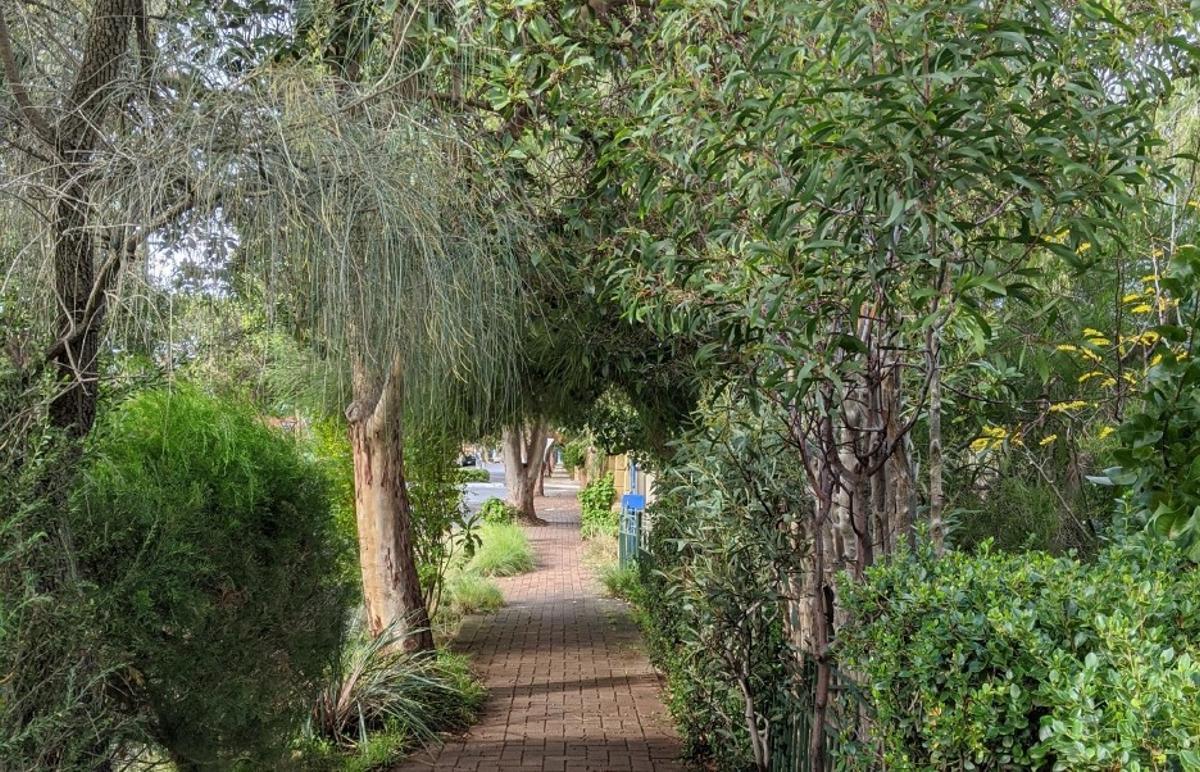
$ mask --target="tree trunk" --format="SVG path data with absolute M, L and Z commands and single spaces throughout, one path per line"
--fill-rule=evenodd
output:
M 410 503 L 403 466 L 402 390 L 398 370 L 393 369 L 373 403 L 369 393 L 358 394 L 364 379 L 356 377 L 356 399 L 346 411 L 354 465 L 355 503 L 363 594 L 369 631 L 376 636 L 390 628 L 402 637 L 404 650 L 429 650 L 434 647 L 429 616 L 422 594 L 414 554 Z
M 545 497 L 545 478 L 552 475 L 553 469 L 552 456 L 555 442 L 553 438 L 548 438 L 545 442 L 545 449 L 542 455 L 542 462 L 539 471 L 538 488 L 537 492 L 539 496 Z
M 145 17 L 140 0 L 97 0 L 89 17 L 79 65 L 70 91 L 62 102 L 62 117 L 55 126 L 32 103 L 18 73 L 5 18 L 0 20 L 0 57 L 4 60 L 6 78 L 30 133 L 52 148 L 56 161 L 53 172 L 54 203 L 53 230 L 55 238 L 53 262 L 55 299 L 60 313 L 54 330 L 60 343 L 50 357 L 61 385 L 48 413 L 52 424 L 77 437 L 88 434 L 95 420 L 97 397 L 99 334 L 103 316 L 103 293 L 97 285 L 93 237 L 89 230 L 90 194 L 95 172 L 90 166 L 107 114 L 111 111 L 113 86 L 118 80 L 135 16 Z
M 546 426 L 540 422 L 527 426 L 518 425 L 505 428 L 502 439 L 507 497 L 507 503 L 516 509 L 522 519 L 531 524 L 542 525 L 546 522 L 537 516 L 534 504 L 534 495 L 541 476 L 540 472 L 543 461 L 542 448 L 545 444 Z
M 928 356 L 930 361 L 929 388 L 929 411 L 928 420 L 929 442 L 929 488 L 930 534 L 935 554 L 941 556 L 944 552 L 945 533 L 944 518 L 945 495 L 944 490 L 944 467 L 941 420 L 942 416 L 942 395 L 940 357 L 941 346 L 936 329 L 930 336 Z

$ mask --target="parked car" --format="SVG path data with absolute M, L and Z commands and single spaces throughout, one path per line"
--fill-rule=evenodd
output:
M 472 454 L 463 454 L 460 459 L 460 466 L 467 467 L 473 467 L 478 465 L 478 459 Z

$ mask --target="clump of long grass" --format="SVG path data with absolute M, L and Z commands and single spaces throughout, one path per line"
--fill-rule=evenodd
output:
M 496 610 L 503 606 L 504 598 L 498 586 L 491 580 L 477 573 L 469 571 L 462 571 L 451 576 L 447 582 L 447 610 L 453 616 L 459 617 L 474 613 L 484 613 Z
M 526 534 L 521 527 L 512 523 L 491 523 L 485 522 L 479 528 L 480 542 L 467 566 L 467 571 L 474 571 L 485 576 L 511 576 L 531 571 L 535 566 L 534 556 Z
M 345 749 L 363 747 L 386 736 L 389 745 L 411 747 L 435 742 L 438 733 L 464 728 L 472 722 L 485 696 L 484 689 L 471 674 L 464 658 L 442 652 L 407 652 L 402 649 L 400 631 L 392 628 L 373 638 L 362 627 L 361 622 L 354 622 L 337 668 L 315 702 L 309 724 L 311 736 Z

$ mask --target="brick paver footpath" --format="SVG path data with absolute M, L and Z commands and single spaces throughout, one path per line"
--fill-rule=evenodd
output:
M 480 722 L 463 738 L 451 738 L 444 747 L 409 760 L 395 772 L 438 770 L 597 772 L 631 772 L 681 770 L 678 742 L 660 697 L 658 680 L 641 646 L 640 635 L 623 602 L 601 597 L 599 584 L 583 563 L 575 485 L 560 478 L 547 480 L 547 497 L 537 500 L 538 512 L 550 525 L 527 528 L 538 561 L 535 572 L 498 581 L 508 604 L 495 614 L 467 618 L 454 647 L 469 654 L 491 692 Z

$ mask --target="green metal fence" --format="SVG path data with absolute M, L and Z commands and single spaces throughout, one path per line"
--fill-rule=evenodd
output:
M 645 496 L 637 494 L 624 494 L 622 498 L 618 534 L 618 562 L 621 567 L 629 565 L 639 559 L 645 546 L 645 541 L 643 529 L 643 517 L 645 509 Z

